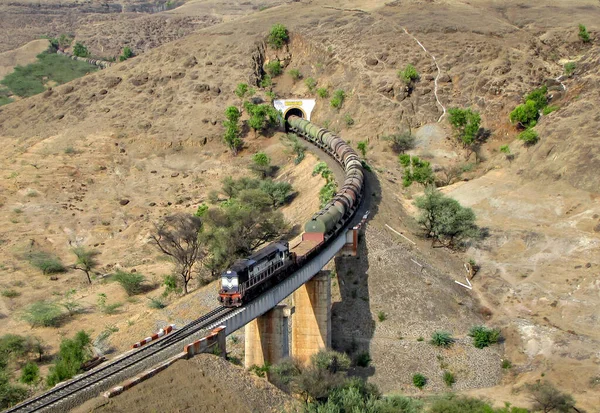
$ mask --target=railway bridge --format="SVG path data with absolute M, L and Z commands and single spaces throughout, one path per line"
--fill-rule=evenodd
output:
M 181 358 L 187 358 L 201 352 L 218 350 L 225 355 L 225 336 L 245 327 L 245 366 L 272 364 L 289 354 L 288 320 L 293 316 L 291 355 L 307 363 L 311 355 L 331 345 L 331 287 L 329 274 L 321 272 L 325 265 L 338 254 L 356 255 L 357 249 L 358 233 L 368 214 L 364 205 L 360 205 L 344 222 L 344 227 L 337 230 L 320 251 L 306 260 L 298 270 L 251 301 L 238 308 L 218 307 L 172 333 L 163 335 L 155 341 L 149 338 L 132 350 L 69 381 L 62 383 L 42 394 L 10 408 L 7 412 L 31 412 L 35 411 L 56 412 L 66 411 L 110 389 L 106 394 L 113 395 L 147 378 Z M 292 101 L 285 106 L 285 99 L 282 104 L 289 109 L 284 114 L 308 118 L 315 102 Z M 280 304 L 284 299 L 293 294 L 293 306 L 289 308 Z M 300 255 L 304 255 L 301 243 L 291 248 Z

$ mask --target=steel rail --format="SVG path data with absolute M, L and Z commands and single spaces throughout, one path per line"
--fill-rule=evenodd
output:
M 238 308 L 217 307 L 174 333 L 163 337 L 144 346 L 137 350 L 126 353 L 121 357 L 113 360 L 107 364 L 102 365 L 73 380 L 60 384 L 47 392 L 10 408 L 5 412 L 30 412 L 49 407 L 62 400 L 73 396 L 79 392 L 103 381 L 119 372 L 132 367 L 157 354 L 177 345 L 190 336 L 201 331 L 211 325 L 218 324 L 220 319 L 225 318 L 229 313 L 234 312 Z

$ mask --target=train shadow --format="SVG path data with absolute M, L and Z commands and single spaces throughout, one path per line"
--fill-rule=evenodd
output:
M 335 275 L 332 280 L 332 291 L 334 295 L 331 313 L 332 335 L 332 349 L 348 353 L 356 366 L 352 370 L 352 374 L 366 378 L 373 375 L 375 371 L 374 367 L 370 366 L 370 344 L 374 335 L 376 323 L 371 312 L 371 306 L 369 294 L 369 275 L 370 259 L 363 228 L 359 234 L 358 253 L 357 257 L 344 257 L 338 256 L 334 257 L 335 267 Z M 376 175 L 370 171 L 365 173 L 366 184 L 362 204 L 355 216 L 361 217 L 369 210 L 369 217 L 365 224 L 377 214 L 381 195 L 381 187 Z M 340 290 L 338 299 L 335 291 Z

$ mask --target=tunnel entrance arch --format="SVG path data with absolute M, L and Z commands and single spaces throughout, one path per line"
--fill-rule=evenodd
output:
M 278 99 L 273 101 L 273 104 L 276 109 L 281 112 L 283 116 L 281 127 L 287 130 L 287 123 L 286 121 L 288 117 L 293 115 L 301 117 L 310 121 L 312 112 L 316 104 L 315 99 Z

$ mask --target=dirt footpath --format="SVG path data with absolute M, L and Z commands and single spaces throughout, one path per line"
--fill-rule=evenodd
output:
M 190 360 L 181 360 L 159 374 L 116 397 L 111 399 L 100 397 L 89 401 L 73 411 L 77 413 L 90 412 L 114 413 L 119 412 L 149 411 L 218 413 L 229 412 L 244 413 L 289 411 L 294 401 L 293 399 L 269 383 L 216 356 L 206 354 L 197 356 Z

